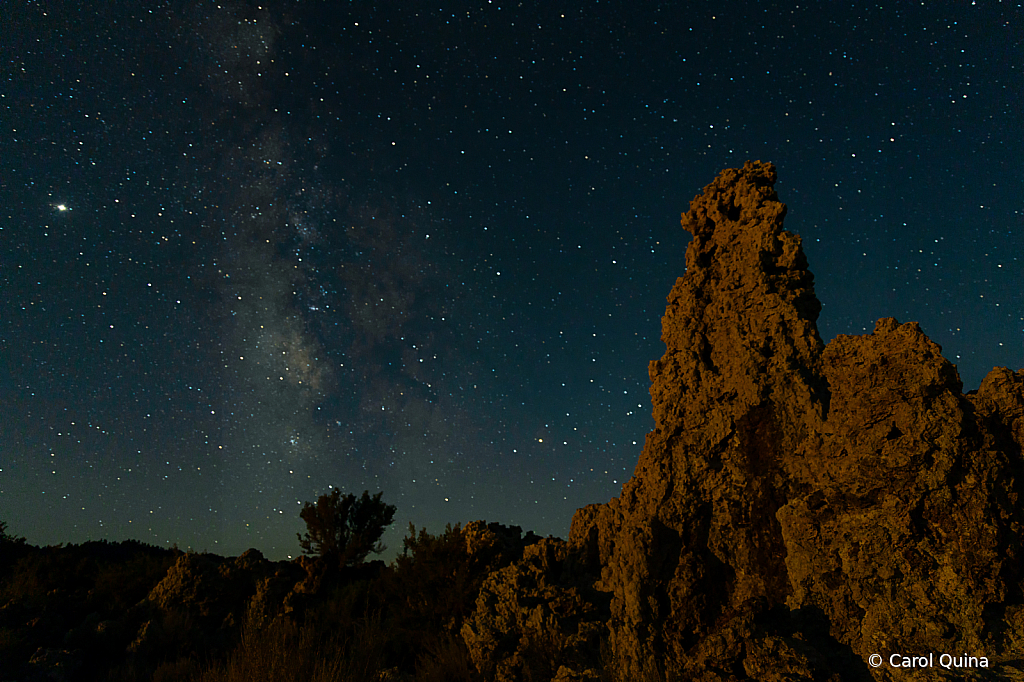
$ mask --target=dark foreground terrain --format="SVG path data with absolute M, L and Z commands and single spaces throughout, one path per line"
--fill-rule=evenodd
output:
M 511 563 L 536 536 L 523 537 L 519 529 L 479 522 L 435 536 L 410 530 L 405 554 L 389 566 L 377 561 L 342 570 L 310 556 L 287 562 L 270 562 L 254 549 L 237 558 L 166 550 L 131 541 L 40 548 L 17 542 L 4 542 L 0 571 L 0 680 L 378 680 L 383 679 L 478 680 L 459 630 L 487 574 Z

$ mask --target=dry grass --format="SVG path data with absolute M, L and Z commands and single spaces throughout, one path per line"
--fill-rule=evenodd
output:
M 600 670 L 603 682 L 674 682 L 675 677 L 664 672 L 655 660 L 645 660 L 639 675 L 629 675 L 624 670 L 624 663 L 615 656 L 607 640 L 603 640 L 601 644 Z
M 382 630 L 379 614 L 365 617 L 349 638 L 329 634 L 313 624 L 300 627 L 286 619 L 277 619 L 265 624 L 251 607 L 244 626 L 241 641 L 225 662 L 213 665 L 192 679 L 196 682 L 349 682 L 377 681 L 380 670 L 384 668 L 384 647 L 388 638 Z
M 467 649 L 461 638 L 451 634 L 442 636 L 426 646 L 426 651 L 417 659 L 415 682 L 475 682 L 478 678 Z

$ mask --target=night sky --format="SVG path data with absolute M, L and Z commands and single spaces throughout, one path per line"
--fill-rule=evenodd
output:
M 879 316 L 919 322 L 974 390 L 992 366 L 1024 367 L 1024 95 L 1021 4 L 1008 2 L 847 3 L 463 2 L 11 2 L 0 8 L 0 520 L 33 544 L 127 539 L 229 555 L 254 546 L 275 560 L 299 554 L 300 506 L 336 486 L 346 493 L 379 492 L 399 510 L 385 540 L 393 557 L 410 522 L 438 533 L 446 524 L 484 519 L 566 537 L 574 509 L 618 495 L 652 426 L 646 365 L 665 350 L 659 338 L 666 294 L 685 267 L 681 211 L 720 170 L 755 158 L 777 164 L 788 229 L 801 234 L 824 308 L 818 323 L 823 338 L 870 332 Z

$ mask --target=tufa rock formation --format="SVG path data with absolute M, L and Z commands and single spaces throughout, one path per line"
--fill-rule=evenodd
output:
M 669 294 L 662 335 L 667 352 L 649 366 L 655 428 L 648 436 L 634 474 L 616 499 L 576 511 L 568 543 L 552 540 L 488 579 L 462 632 L 478 669 L 499 680 L 540 679 L 525 657 L 529 645 L 547 637 L 547 670 L 560 679 L 596 679 L 594 621 L 604 621 L 602 665 L 618 679 L 763 680 L 1024 679 L 1024 572 L 1022 550 L 1024 471 L 1024 373 L 995 368 L 976 393 L 964 395 L 956 369 L 916 325 L 883 318 L 870 336 L 840 336 L 825 347 L 815 324 L 820 309 L 799 237 L 782 229 L 786 210 L 773 188 L 777 176 L 771 163 L 747 162 L 742 169 L 727 169 L 693 201 L 681 224 L 694 235 L 686 255 L 686 271 Z M 891 653 L 984 656 L 989 667 L 907 670 L 888 666 Z M 885 658 L 882 667 L 868 665 L 875 652 Z
M 638 676 L 651 661 L 664 661 L 693 675 L 710 663 L 732 674 L 743 670 L 739 656 L 752 632 L 754 615 L 773 605 L 785 604 L 790 593 L 786 543 L 777 512 L 803 491 L 788 462 L 816 433 L 828 414 L 829 388 L 820 371 L 823 348 L 815 323 L 820 308 L 798 237 L 782 230 L 786 207 L 777 200 L 773 166 L 749 163 L 742 169 L 725 170 L 693 203 L 682 224 L 694 237 L 686 253 L 687 271 L 670 292 L 661 336 L 667 347 L 664 357 L 649 366 L 656 429 L 649 435 L 633 476 L 624 486 L 622 495 L 607 505 L 586 507 L 575 515 L 569 543 L 585 547 L 602 572 L 597 588 L 612 593 L 610 644 L 624 674 Z
M 474 612 L 465 619 L 460 631 L 475 667 L 486 680 L 544 679 L 565 682 L 572 680 L 596 682 L 601 678 L 593 668 L 600 656 L 600 644 L 607 618 L 607 601 L 585 578 L 585 574 L 568 554 L 566 543 L 556 538 L 547 538 L 523 547 L 520 560 L 490 573 L 480 588 Z
M 308 582 L 313 579 L 312 562 L 269 562 L 258 550 L 250 549 L 238 557 L 224 558 L 210 554 L 185 553 L 180 555 L 164 577 L 145 598 L 131 609 L 125 621 L 138 633 L 127 649 L 130 654 L 143 659 L 152 659 L 170 650 L 204 651 L 211 647 L 224 647 L 238 636 L 247 618 L 262 623 L 291 612 L 292 604 Z

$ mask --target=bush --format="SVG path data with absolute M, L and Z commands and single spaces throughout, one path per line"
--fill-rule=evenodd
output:
M 471 611 L 484 576 L 468 553 L 460 526 L 448 526 L 442 534 L 435 536 L 410 524 L 408 537 L 403 540 L 404 550 L 389 570 L 381 574 L 371 595 L 384 610 L 392 637 L 387 650 L 389 662 L 408 673 L 416 670 L 417 679 L 467 680 L 469 655 L 458 631 L 463 618 Z
M 8 524 L 6 522 L 0 521 L 0 545 L 8 543 L 24 544 L 26 542 L 25 538 L 19 538 L 8 534 L 7 531 Z
M 24 537 L 18 537 L 11 535 L 7 532 L 7 523 L 0 520 L 0 574 L 2 574 L 8 567 L 14 563 L 15 559 L 21 556 L 27 551 L 29 547 Z
M 435 536 L 422 529 L 418 533 L 411 522 L 408 537 L 403 540 L 404 548 L 403 554 L 398 556 L 395 563 L 395 584 L 390 587 L 401 595 L 399 601 L 406 606 L 406 615 L 416 622 L 415 627 L 429 631 L 459 623 L 474 607 L 476 597 L 486 573 L 473 563 L 467 551 L 460 524 L 453 527 L 449 524 L 443 534 Z
M 392 523 L 396 507 L 382 502 L 382 491 L 371 498 L 366 490 L 358 500 L 353 494 L 342 496 L 340 490 L 336 488 L 331 493 L 320 496 L 315 505 L 307 502 L 299 515 L 307 525 L 307 534 L 297 536 L 304 554 L 320 556 L 342 567 L 361 563 L 370 552 L 378 554 L 386 549 L 379 541 L 386 527 Z

